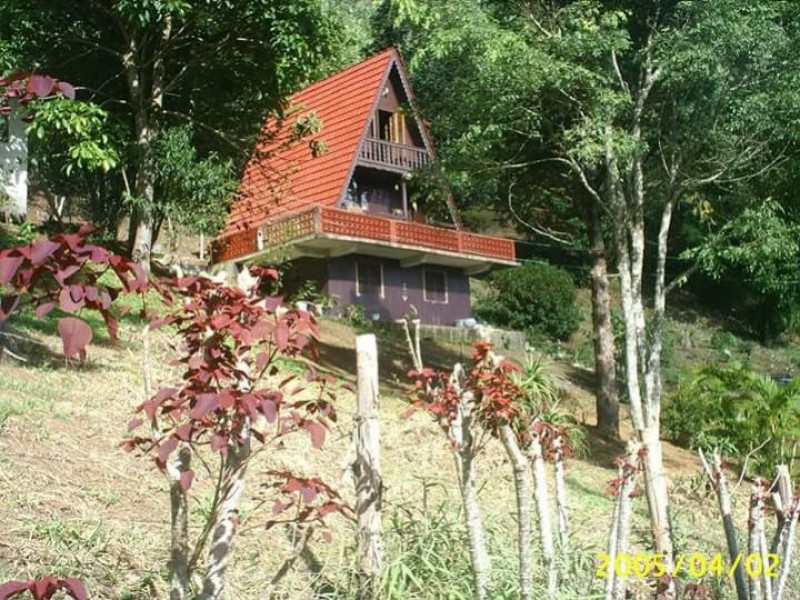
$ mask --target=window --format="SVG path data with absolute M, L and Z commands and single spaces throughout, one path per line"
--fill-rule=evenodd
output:
M 356 292 L 357 296 L 365 296 L 384 297 L 383 282 L 383 272 L 382 265 L 378 263 L 363 262 L 359 261 L 356 264 Z
M 441 270 L 424 269 L 423 276 L 424 300 L 428 302 L 439 303 L 448 303 L 447 273 Z

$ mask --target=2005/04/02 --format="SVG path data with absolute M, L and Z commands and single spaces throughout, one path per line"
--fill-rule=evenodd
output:
M 670 572 L 662 555 L 639 553 L 632 555 L 625 553 L 620 553 L 613 557 L 603 551 L 595 554 L 595 558 L 599 561 L 594 574 L 599 578 L 607 578 L 612 574 L 622 578 L 634 577 L 638 578 L 659 577 L 666 575 L 677 576 L 684 572 L 694 578 L 701 578 L 707 575 L 724 576 L 733 576 L 738 566 L 742 566 L 746 575 L 752 578 L 765 576 L 773 578 L 778 576 L 779 558 L 778 554 L 767 554 L 765 561 L 760 554 L 739 554 L 731 564 L 726 565 L 722 553 L 713 554 L 709 559 L 705 554 L 697 553 L 677 556 L 674 566 Z

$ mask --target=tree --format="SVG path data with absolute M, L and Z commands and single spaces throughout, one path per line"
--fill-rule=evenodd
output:
M 19 64 L 37 63 L 59 77 L 80 82 L 91 100 L 111 107 L 126 129 L 127 161 L 125 168 L 134 215 L 133 256 L 148 267 L 158 203 L 157 176 L 153 158 L 155 141 L 169 120 L 191 123 L 204 134 L 201 157 L 215 148 L 243 164 L 250 145 L 241 141 L 255 138 L 266 109 L 279 107 L 284 95 L 317 74 L 316 67 L 335 48 L 334 18 L 314 0 L 287 3 L 274 0 L 191 2 L 183 0 L 125 0 L 109 4 L 89 1 L 11 0 L 0 7 L 0 39 L 13 48 Z
M 458 200 L 466 220 L 481 228 L 495 214 L 510 220 L 523 235 L 560 246 L 587 251 L 591 262 L 592 320 L 595 345 L 595 363 L 598 428 L 605 436 L 619 436 L 619 411 L 606 253 L 600 212 L 580 184 L 558 169 L 523 168 L 546 155 L 544 138 L 551 127 L 541 119 L 550 95 L 545 84 L 545 72 L 553 64 L 538 42 L 534 43 L 515 29 L 502 24 L 487 4 L 475 2 L 462 3 L 398 1 L 388 0 L 382 3 L 373 21 L 378 44 L 401 43 L 407 57 L 423 112 L 431 123 L 446 179 Z M 543 98 L 532 106 L 531 98 Z
M 443 73 L 453 70 L 466 91 L 443 96 L 451 103 L 446 128 L 461 119 L 478 125 L 460 125 L 462 145 L 470 155 L 503 146 L 507 151 L 486 162 L 497 171 L 512 173 L 519 183 L 539 182 L 540 198 L 555 208 L 566 197 L 574 208 L 585 207 L 596 257 L 605 257 L 601 242 L 610 241 L 619 276 L 625 336 L 625 379 L 634 427 L 643 447 L 646 487 L 655 549 L 671 557 L 667 488 L 659 442 L 662 387 L 660 369 L 666 295 L 686 279 L 681 273 L 668 282 L 666 263 L 672 219 L 679 207 L 702 204 L 710 193 L 746 180 L 760 181 L 779 164 L 782 149 L 769 142 L 786 137 L 780 126 L 787 110 L 796 115 L 797 99 L 793 72 L 796 6 L 785 2 L 627 2 L 516 2 L 505 0 L 459 6 L 457 11 L 435 2 L 427 11 L 412 0 L 387 4 L 403 22 L 402 36 L 412 48 L 412 68 L 419 75 L 426 60 L 439 69 L 429 69 L 432 80 L 443 81 Z M 543 236 L 560 237 L 546 218 L 558 212 L 552 209 L 540 219 L 527 219 Z M 470 70 L 459 69 L 456 49 L 465 49 Z M 433 25 L 447 16 L 450 24 L 437 30 Z M 652 297 L 652 310 L 645 312 L 645 295 Z M 645 275 L 645 253 L 654 276 Z M 480 171 L 480 161 L 472 160 L 473 171 Z M 594 298 L 602 298 L 605 290 L 598 288 Z M 465 108 L 454 109 L 457 99 Z

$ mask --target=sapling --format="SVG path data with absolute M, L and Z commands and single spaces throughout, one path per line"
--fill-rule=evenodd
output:
M 250 462 L 256 454 L 279 446 L 286 435 L 305 430 L 315 448 L 323 446 L 327 422 L 334 419 L 332 378 L 310 375 L 304 385 L 294 375 L 281 379 L 276 362 L 281 357 L 291 358 L 311 347 L 318 334 L 317 324 L 309 313 L 295 310 L 277 311 L 283 300 L 278 297 L 258 298 L 252 291 L 259 284 L 258 277 L 252 289 L 230 287 L 203 277 L 187 277 L 163 282 L 159 288 L 166 303 L 174 305 L 173 311 L 152 326 L 171 325 L 185 345 L 178 363 L 185 366 L 181 388 L 162 388 L 137 408 L 143 416 L 133 420 L 129 427 L 132 432 L 147 422 L 151 425 L 147 434 L 131 436 L 123 446 L 152 456 L 171 482 L 172 514 L 171 599 L 181 600 L 192 595 L 191 576 L 199 574 L 199 598 L 206 600 L 222 598 Z M 316 479 L 302 479 L 284 472 L 268 474 L 278 482 L 268 489 L 286 499 L 273 502 L 273 515 L 283 515 L 291 507 L 301 506 L 286 521 L 299 524 L 316 523 L 329 513 L 347 510 L 336 492 Z M 193 459 L 206 468 L 214 484 L 212 506 L 196 540 L 189 542 L 184 498 L 194 480 Z M 218 466 L 212 469 L 204 458 L 202 446 L 219 455 Z M 268 280 L 278 276 L 272 269 L 259 269 L 257 275 Z

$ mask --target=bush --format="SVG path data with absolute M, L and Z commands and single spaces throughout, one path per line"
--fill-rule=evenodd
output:
M 670 440 L 693 449 L 711 449 L 718 446 L 723 454 L 741 461 L 749 454 L 754 453 L 750 461 L 753 474 L 773 472 L 777 464 L 786 463 L 791 466 L 794 456 L 794 447 L 800 438 L 800 380 L 782 386 L 767 376 L 733 363 L 722 367 L 708 366 L 680 380 L 677 391 L 666 404 L 663 414 L 664 436 Z
M 520 267 L 495 273 L 489 281 L 489 290 L 477 301 L 475 309 L 476 315 L 494 325 L 518 330 L 538 332 L 552 338 L 566 340 L 577 328 L 580 321 L 580 313 L 576 304 L 576 287 L 568 273 L 562 269 L 545 263 L 529 262 Z

